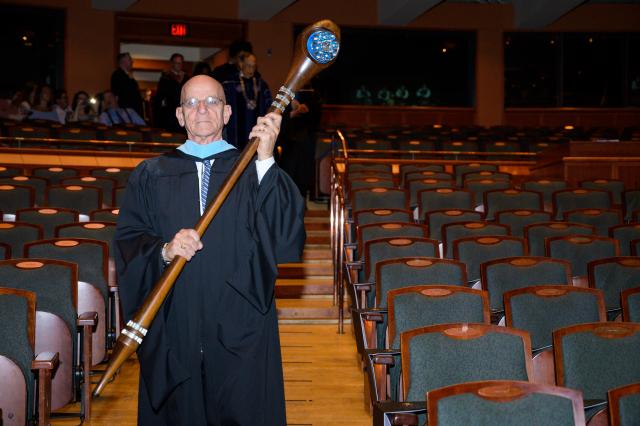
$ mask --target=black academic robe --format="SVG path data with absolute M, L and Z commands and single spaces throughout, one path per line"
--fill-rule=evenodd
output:
M 117 68 L 111 75 L 110 85 L 112 93 L 118 97 L 118 105 L 122 108 L 131 108 L 137 112 L 142 117 L 144 117 L 143 104 L 143 100 L 139 88 L 138 82 L 121 68 Z
M 243 79 L 245 86 L 244 95 L 239 75 L 236 73 L 235 79 L 226 81 L 223 83 L 227 104 L 231 106 L 232 110 L 232 114 L 229 121 L 225 127 L 226 135 L 225 139 L 231 144 L 242 150 L 248 142 L 251 130 L 256 123 L 258 117 L 265 115 L 272 102 L 272 98 L 271 93 L 267 84 L 262 78 L 256 75 L 256 83 L 258 87 L 257 96 L 256 100 L 254 88 L 253 79 Z M 252 110 L 247 107 L 247 100 L 254 100 L 257 106 Z
M 286 424 L 281 359 L 274 291 L 278 263 L 295 261 L 300 258 L 305 238 L 303 221 L 304 205 L 292 181 L 277 165 L 273 165 L 258 185 L 256 167 L 251 162 L 202 237 L 203 247 L 185 267 L 151 326 L 138 352 L 141 371 L 139 395 L 138 423 L 142 425 L 282 425 Z M 120 212 L 115 238 L 117 270 L 125 319 L 131 318 L 162 273 L 161 246 L 183 228 L 193 228 L 199 217 L 199 188 L 195 159 L 175 149 L 170 153 L 142 162 L 131 175 Z M 207 200 L 212 200 L 238 156 L 238 151 L 230 150 L 214 156 Z

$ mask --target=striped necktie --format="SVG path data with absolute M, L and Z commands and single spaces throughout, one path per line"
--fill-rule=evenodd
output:
M 207 193 L 209 184 L 211 164 L 210 160 L 203 160 L 203 167 L 201 183 L 201 189 L 200 193 L 201 203 L 201 207 L 202 213 L 206 206 L 207 197 Z

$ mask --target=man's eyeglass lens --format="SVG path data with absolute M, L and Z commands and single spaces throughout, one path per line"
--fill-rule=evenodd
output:
M 184 107 L 191 109 L 197 108 L 200 102 L 203 101 L 206 107 L 213 107 L 224 104 L 223 100 L 216 97 L 210 96 L 201 100 L 194 98 L 187 99 L 183 104 Z

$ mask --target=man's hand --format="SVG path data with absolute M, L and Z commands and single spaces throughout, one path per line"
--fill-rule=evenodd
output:
M 265 116 L 257 118 L 257 123 L 253 128 L 248 138 L 258 137 L 260 140 L 257 150 L 257 156 L 260 161 L 273 157 L 273 152 L 276 140 L 280 130 L 280 126 L 282 118 L 281 115 L 274 113 L 270 113 Z
M 184 258 L 188 261 L 190 261 L 197 251 L 201 250 L 203 246 L 197 233 L 194 229 L 182 229 L 177 233 L 176 233 L 172 241 L 167 244 L 162 254 L 164 261 L 169 262 L 173 260 L 175 256 L 180 256 Z

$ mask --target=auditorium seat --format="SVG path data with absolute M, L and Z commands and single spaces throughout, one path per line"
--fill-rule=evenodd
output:
M 595 235 L 595 228 L 589 225 L 566 222 L 551 221 L 547 222 L 535 223 L 524 227 L 524 235 L 529 245 L 529 254 L 532 256 L 545 256 L 545 239 L 552 237 L 570 235 Z
M 577 189 L 567 189 L 554 192 L 552 196 L 554 219 L 558 220 L 562 220 L 565 212 L 577 209 L 609 209 L 612 205 L 612 197 L 609 191 L 579 188 Z
M 29 291 L 0 287 L 0 377 L 2 377 L 2 392 L 0 392 L 0 423 L 7 425 L 24 425 L 31 424 L 41 426 L 49 425 L 51 402 L 51 378 L 58 366 L 58 352 L 36 352 L 35 344 L 36 334 L 36 294 Z
M 505 225 L 496 224 L 483 221 L 477 221 L 473 222 L 456 222 L 445 224 L 442 228 L 443 258 L 454 258 L 454 244 L 457 239 L 468 237 L 483 236 L 488 236 L 509 235 L 510 233 L 509 228 Z
M 524 237 L 524 230 L 526 226 L 537 223 L 547 222 L 551 220 L 551 213 L 540 210 L 514 209 L 512 210 L 505 210 L 497 212 L 495 216 L 495 220 L 497 223 L 509 226 L 511 235 L 520 237 Z
M 581 188 L 595 189 L 609 191 L 612 196 L 612 201 L 614 205 L 620 206 L 622 203 L 622 194 L 625 189 L 624 181 L 620 180 L 610 179 L 594 179 L 590 180 L 584 180 L 578 183 Z
M 408 208 L 408 199 L 406 191 L 400 189 L 386 188 L 363 188 L 352 191 L 350 195 L 351 207 L 353 211 L 366 209 L 377 208 L 381 209 L 388 208 L 395 208 L 404 209 Z
M 560 387 L 517 381 L 489 380 L 448 386 L 430 391 L 427 396 L 428 426 L 487 426 L 500 425 L 521 426 L 550 424 L 557 425 L 571 425 L 580 426 L 584 425 L 584 405 L 579 391 Z
M 608 399 L 610 426 L 632 426 L 640 417 L 640 381 L 638 382 L 608 390 Z
M 117 186 L 117 181 L 113 178 L 90 176 L 84 176 L 80 177 L 74 177 L 62 179 L 59 185 L 68 186 L 76 185 L 81 186 L 91 186 L 100 188 L 102 195 L 102 202 L 105 206 L 109 206 L 113 205 L 112 198 L 113 191 Z
M 88 215 L 90 211 L 101 208 L 103 199 L 102 191 L 99 187 L 91 185 L 52 185 L 47 188 L 46 195 L 46 206 L 53 207 L 68 208 L 78 210 L 81 215 L 79 220 L 84 221 L 88 220 Z
M 507 327 L 512 327 L 527 331 L 530 335 L 532 344 L 534 373 L 533 381 L 537 383 L 553 385 L 555 381 L 554 365 L 552 348 L 553 340 L 552 332 L 556 329 L 576 324 L 596 322 L 606 322 L 604 299 L 602 292 L 595 289 L 575 287 L 568 285 L 539 285 L 531 287 L 526 287 L 504 292 L 505 322 Z
M 479 179 L 471 179 L 464 182 L 464 189 L 472 192 L 474 200 L 474 207 L 480 211 L 485 211 L 486 209 L 483 203 L 484 201 L 484 194 L 489 191 L 498 190 L 505 190 L 511 188 L 511 183 L 508 181 L 489 178 L 483 178 Z
M 429 237 L 435 240 L 442 241 L 442 229 L 445 225 L 456 222 L 476 222 L 482 220 L 481 213 L 471 210 L 444 209 L 446 210 L 435 210 L 426 212 L 425 216 L 425 223 L 428 227 L 429 231 Z
M 47 179 L 31 176 L 18 175 L 8 178 L 0 178 L 0 185 L 12 185 L 27 186 L 33 188 L 34 192 L 34 205 L 42 206 L 44 202 L 44 198 L 45 188 L 49 183 Z
M 620 242 L 620 252 L 621 256 L 628 256 L 632 255 L 632 241 L 640 239 L 640 224 L 636 223 L 630 223 L 632 224 L 621 225 L 615 226 L 610 228 L 608 236 L 614 238 Z
M 470 236 L 453 240 L 453 258 L 466 264 L 469 285 L 475 285 L 480 279 L 480 268 L 482 263 L 510 256 L 527 256 L 527 250 L 526 243 L 523 238 L 504 235 L 484 235 L 480 236 Z
M 408 222 L 382 222 L 359 226 L 357 229 L 357 256 L 361 259 L 364 252 L 364 243 L 373 239 L 389 237 L 396 237 L 400 238 L 405 237 L 428 237 L 428 230 L 426 226 Z
M 15 215 L 18 209 L 30 208 L 34 206 L 35 192 L 33 188 L 25 185 L 5 184 L 0 184 L 0 206 L 2 206 L 3 216 L 3 221 L 15 221 Z
M 498 167 L 494 164 L 474 163 L 470 163 L 466 164 L 457 164 L 453 165 L 454 175 L 456 178 L 456 182 L 457 186 L 461 187 L 463 182 L 463 176 L 465 173 L 483 171 L 498 171 Z
M 591 235 L 569 235 L 565 236 L 550 237 L 545 240 L 545 256 L 550 257 L 568 260 L 571 264 L 574 285 L 587 286 L 587 264 L 594 260 L 602 259 L 617 256 L 619 255 L 619 242 L 611 238 Z
M 606 417 L 607 392 L 612 389 L 635 382 L 640 382 L 640 364 L 637 357 L 640 352 L 640 324 L 611 322 L 605 323 L 599 322 L 569 326 L 553 331 L 554 358 L 556 369 L 556 381 L 558 385 L 582 391 L 587 421 L 596 416 Z
M 15 167 L 10 166 L 0 165 L 0 177 L 4 178 L 7 177 L 11 177 L 20 175 L 24 172 L 21 168 Z
M 419 213 L 421 218 L 424 219 L 426 213 L 430 212 L 448 209 L 469 210 L 473 210 L 473 194 L 469 191 L 461 189 L 451 188 L 441 188 L 437 189 L 425 189 L 418 192 L 417 196 Z
M 507 210 L 522 209 L 535 210 L 539 211 L 543 209 L 543 202 L 542 195 L 537 192 L 511 188 L 507 189 L 503 189 L 487 191 L 484 194 L 483 205 L 484 203 L 484 214 L 486 220 L 494 220 L 499 212 Z
M 25 243 L 43 238 L 43 231 L 42 226 L 24 222 L 0 222 L 0 241 L 10 246 L 10 252 L 12 257 L 15 258 L 22 257 Z
M 52 167 L 37 167 L 32 170 L 32 175 L 34 176 L 41 177 L 47 179 L 50 185 L 58 185 L 62 179 L 79 175 L 79 171 L 76 169 L 68 167 L 62 167 L 54 166 Z
M 511 174 L 504 172 L 485 170 L 475 171 L 467 172 L 462 175 L 461 186 L 464 186 L 467 181 L 477 179 L 490 179 L 510 182 L 512 178 Z
M 621 302 L 623 318 L 623 321 L 629 322 L 640 323 L 640 286 L 625 290 L 621 292 Z
M 100 222 L 116 222 L 119 214 L 119 209 L 111 207 L 111 208 L 92 210 L 89 215 L 89 219 L 92 223 L 93 221 Z
M 537 180 L 528 180 L 522 183 L 522 188 L 526 190 L 530 190 L 539 192 L 543 194 L 544 210 L 552 213 L 552 194 L 557 191 L 566 189 L 568 185 L 567 181 L 556 179 L 539 179 Z
M 620 314 L 620 295 L 622 291 L 640 286 L 640 258 L 634 257 L 609 257 L 590 261 L 587 266 L 588 280 L 589 287 L 603 291 L 607 312 L 610 320 L 616 319 Z
M 77 313 L 77 266 L 73 263 L 47 259 L 21 259 L 0 261 L 0 281 L 7 287 L 30 291 L 36 293 L 37 303 L 35 351 L 39 353 L 45 351 L 59 353 L 59 364 L 58 369 L 52 380 L 52 395 L 51 410 L 56 410 L 73 401 L 77 391 L 81 396 L 81 412 L 86 420 L 90 419 L 90 379 L 92 330 L 97 320 L 97 314 L 93 312 Z M 82 359 L 77 355 L 80 351 L 79 345 L 82 345 Z
M 17 211 L 16 220 L 20 222 L 30 223 L 40 225 L 43 230 L 43 238 L 50 238 L 54 237 L 56 226 L 68 223 L 79 221 L 79 212 L 75 210 L 63 208 L 44 208 L 35 208 L 21 209 Z
M 579 223 L 590 225 L 594 227 L 597 235 L 606 237 L 609 236 L 609 231 L 611 227 L 621 225 L 623 222 L 621 211 L 616 209 L 604 209 L 584 208 L 582 209 L 578 209 L 566 211 L 564 213 L 564 220 L 568 222 Z
M 622 198 L 623 202 L 623 208 L 625 221 L 629 222 L 632 221 L 637 222 L 638 218 L 637 213 L 640 212 L 640 189 L 631 189 L 623 192 Z M 634 219 L 634 214 L 636 215 Z
M 117 180 L 117 186 L 126 186 L 129 177 L 132 171 L 131 169 L 124 169 L 116 167 L 110 167 L 108 168 L 101 168 L 91 169 L 89 172 L 91 176 L 100 177 L 111 178 Z
M 490 308 L 496 323 L 504 314 L 503 296 L 505 292 L 535 285 L 556 284 L 570 285 L 572 281 L 571 268 L 569 261 L 535 256 L 525 256 L 515 257 L 509 256 L 501 259 L 497 259 L 481 264 L 481 281 L 482 289 L 489 292 Z

